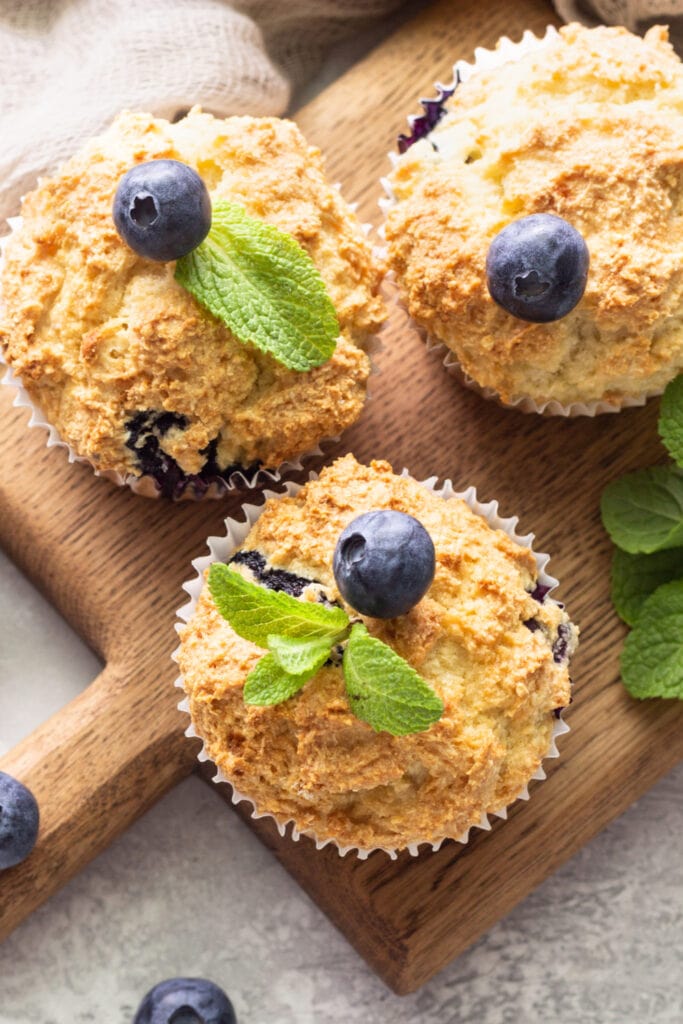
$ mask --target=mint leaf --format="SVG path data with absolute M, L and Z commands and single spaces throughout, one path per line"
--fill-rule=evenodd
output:
M 357 622 L 352 628 L 343 658 L 343 668 L 348 696 L 353 713 L 378 731 L 386 731 L 396 736 L 423 731 L 440 718 L 443 712 L 443 702 L 411 666 L 387 645 L 370 635 L 363 624 Z
M 296 694 L 314 674 L 316 670 L 294 675 L 285 672 L 277 663 L 271 653 L 260 659 L 252 671 L 248 674 L 243 691 L 243 699 L 246 704 L 261 706 L 269 706 L 281 703 Z
M 680 375 L 668 384 L 661 401 L 660 414 L 658 425 L 660 435 L 664 444 L 678 465 L 683 467 L 683 375 Z
M 629 553 L 646 553 L 683 546 L 683 471 L 674 466 L 657 466 L 629 474 L 609 484 L 602 493 L 601 508 L 603 524 L 617 546 Z
M 285 637 L 309 639 L 315 638 L 328 639 L 331 646 L 350 624 L 347 614 L 340 608 L 297 599 L 287 594 L 267 589 L 247 580 L 236 571 L 223 563 L 212 563 L 209 574 L 209 589 L 219 612 L 227 620 L 238 635 L 264 648 L 268 646 L 268 638 L 276 634 Z
M 657 588 L 663 584 L 683 577 L 683 547 L 649 554 L 634 555 L 615 549 L 612 562 L 611 583 L 611 597 L 616 610 L 623 621 L 632 626 L 637 620 L 644 602 Z
M 627 637 L 621 658 L 621 667 L 624 684 L 630 694 L 639 699 L 662 697 L 683 699 L 683 579 L 661 585 L 644 603 L 634 628 Z
M 195 250 L 177 261 L 175 277 L 197 300 L 226 325 L 240 341 L 254 345 L 292 370 L 306 371 L 327 361 L 334 352 L 339 326 L 334 306 L 321 276 L 307 253 L 292 236 L 269 224 L 249 216 L 241 205 L 218 199 L 213 204 L 211 228 L 207 237 Z
M 268 647 L 276 662 L 285 672 L 294 675 L 310 672 L 316 672 L 328 660 L 334 641 L 328 638 L 318 639 L 297 639 L 276 635 L 272 635 L 267 638 Z

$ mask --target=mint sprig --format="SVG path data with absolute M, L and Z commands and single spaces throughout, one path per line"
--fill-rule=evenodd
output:
M 247 677 L 243 693 L 245 703 L 260 706 L 278 705 L 293 696 L 323 667 L 336 644 L 345 644 L 342 665 L 351 711 L 378 731 L 382 730 L 398 736 L 425 730 L 443 714 L 442 701 L 413 668 L 390 647 L 369 634 L 363 623 L 352 624 L 344 609 L 295 598 L 281 592 L 270 590 L 248 580 L 228 565 L 214 562 L 209 571 L 209 589 L 218 610 L 238 635 L 268 650 Z
M 385 731 L 397 736 L 426 730 L 442 716 L 444 708 L 442 701 L 411 666 L 390 647 L 370 634 L 363 623 L 354 623 L 343 657 L 343 666 L 346 688 L 354 714 L 377 731 Z
M 633 696 L 640 699 L 659 697 L 683 699 L 683 578 L 661 586 L 645 601 L 633 629 L 626 640 L 621 659 L 622 677 L 627 690 Z
M 335 638 L 309 639 L 296 639 L 286 636 L 268 635 L 267 645 L 275 660 L 282 670 L 293 675 L 309 673 L 313 674 L 328 660 L 331 650 L 335 643 Z M 343 631 L 338 637 L 344 636 Z
M 254 345 L 290 369 L 305 372 L 326 362 L 334 353 L 339 326 L 334 306 L 320 274 L 308 254 L 292 236 L 272 225 L 251 216 L 238 204 L 219 199 L 213 204 L 211 229 L 205 240 L 190 253 L 177 261 L 175 279 L 229 329 L 241 342 Z
M 296 694 L 315 673 L 317 669 L 295 674 L 288 673 L 279 665 L 272 653 L 261 658 L 247 677 L 243 693 L 245 703 L 258 706 L 272 706 L 283 702 Z
M 265 649 L 271 635 L 301 639 L 329 639 L 331 647 L 348 626 L 348 617 L 343 609 L 314 602 L 302 601 L 282 592 L 267 589 L 251 582 L 223 563 L 213 563 L 209 573 L 209 590 L 220 613 L 239 635 Z
M 679 375 L 667 386 L 661 401 L 658 429 L 663 443 L 677 464 L 683 467 L 683 375 Z
M 616 610 L 624 622 L 631 626 L 635 625 L 645 601 L 661 585 L 683 577 L 683 547 L 649 554 L 630 554 L 618 549 L 614 550 L 611 575 L 611 597 Z
M 627 691 L 637 698 L 662 697 L 683 697 L 683 378 L 682 374 L 667 386 L 662 400 L 658 425 L 662 440 L 676 464 L 652 467 L 628 474 L 608 485 L 603 492 L 601 506 L 603 524 L 616 546 L 612 564 L 611 595 L 617 613 L 632 629 L 626 640 L 621 659 L 622 678 Z
M 675 466 L 656 466 L 626 475 L 608 485 L 602 495 L 601 508 L 603 523 L 615 544 L 623 550 L 633 554 L 648 553 L 683 546 L 683 470 Z

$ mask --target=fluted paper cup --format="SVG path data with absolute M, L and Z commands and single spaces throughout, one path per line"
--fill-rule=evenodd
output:
M 225 534 L 207 538 L 208 553 L 192 561 L 194 575 L 182 586 L 190 598 L 178 611 L 176 629 L 178 633 L 192 617 L 205 581 L 204 574 L 213 562 L 226 562 L 244 542 L 253 525 L 262 513 L 264 505 L 244 504 L 242 508 L 243 519 L 225 518 Z M 538 584 L 542 591 L 544 601 L 555 601 L 549 596 L 559 583 L 548 571 L 549 555 L 536 553 L 532 547 L 534 535 L 517 533 L 518 517 L 504 517 L 500 515 L 497 501 L 479 502 L 474 486 L 462 492 L 455 491 L 449 479 L 438 488 L 436 476 L 422 481 L 422 485 L 445 500 L 460 498 L 493 529 L 503 530 L 515 543 L 532 551 L 538 571 Z M 245 802 L 251 805 L 251 818 L 272 818 L 282 837 L 288 834 L 296 842 L 303 834 L 313 840 L 318 850 L 331 845 L 343 856 L 350 853 L 363 860 L 378 849 L 394 859 L 406 848 L 412 856 L 418 856 L 421 847 L 428 846 L 434 851 L 438 850 L 449 837 L 445 837 L 436 842 L 413 843 L 403 848 L 372 847 L 368 848 L 338 844 L 332 837 L 319 838 L 312 830 L 298 830 L 293 819 L 281 820 L 275 815 L 260 809 L 247 793 L 243 793 L 216 765 L 214 783 L 230 785 L 232 804 Z M 491 830 L 490 817 L 506 818 L 509 804 L 483 814 L 480 821 L 455 839 L 462 844 L 467 843 L 472 828 Z M 569 731 L 569 727 L 557 711 L 549 747 L 542 760 L 559 758 L 556 740 Z M 289 481 L 282 492 L 263 491 L 264 502 L 271 498 L 296 495 L 303 485 Z M 530 778 L 529 782 L 547 778 L 542 764 Z M 512 802 L 529 799 L 529 788 L 527 783 Z M 189 700 L 186 695 L 177 707 L 190 716 Z M 202 738 L 196 731 L 191 720 L 185 732 L 188 737 Z M 204 745 L 198 755 L 200 762 L 211 761 Z M 184 691 L 183 676 L 175 680 L 175 686 Z M 178 663 L 179 651 L 178 647 L 171 656 Z M 317 479 L 317 474 L 311 473 L 308 480 Z M 405 468 L 401 475 L 411 476 Z
M 521 412 L 564 417 L 594 416 L 605 413 L 615 413 L 627 408 L 644 406 L 649 399 L 662 394 L 663 388 L 654 389 L 636 397 L 625 397 L 616 403 L 601 400 L 563 404 L 555 400 L 539 403 L 530 396 L 522 395 L 512 401 L 504 401 L 495 389 L 480 385 L 468 375 L 451 349 L 412 318 L 395 277 L 392 271 L 387 277 L 389 285 L 396 293 L 396 302 L 406 313 L 428 350 L 440 353 L 444 366 L 463 386 L 507 408 L 514 408 Z M 447 84 L 436 83 L 437 96 L 431 99 L 420 99 L 424 114 L 408 116 L 410 132 L 405 138 L 406 148 L 414 141 L 427 137 L 439 122 L 446 104 L 460 83 L 464 83 L 479 72 L 495 69 L 539 50 L 558 38 L 558 31 L 552 26 L 548 26 L 543 37 L 537 37 L 530 30 L 525 31 L 520 41 L 516 43 L 507 37 L 501 37 L 495 50 L 477 47 L 474 62 L 460 60 L 453 65 L 451 81 Z M 384 176 L 380 181 L 385 194 L 378 202 L 384 217 L 397 202 L 390 180 Z M 391 151 L 387 156 L 394 168 L 400 157 Z M 385 237 L 383 224 L 379 231 L 380 237 Z

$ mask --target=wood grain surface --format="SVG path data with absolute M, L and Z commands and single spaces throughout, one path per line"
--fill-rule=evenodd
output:
M 442 370 L 438 355 L 427 352 L 399 310 L 394 312 L 371 401 L 361 420 L 328 455 L 328 459 L 351 449 L 361 460 L 381 456 L 419 476 L 450 476 L 458 488 L 475 483 L 483 500 L 498 497 L 503 515 L 519 514 L 522 530 L 536 531 L 536 549 L 552 552 L 551 570 L 562 580 L 560 593 L 582 630 L 582 646 L 574 663 L 575 699 L 567 717 L 573 732 L 560 740 L 561 757 L 544 783 L 532 785 L 531 802 L 516 804 L 508 822 L 496 822 L 491 833 L 475 832 L 468 846 L 448 843 L 441 851 L 391 862 L 380 852 L 365 862 L 280 838 L 268 822 L 251 822 L 252 828 L 388 984 L 401 993 L 411 992 L 465 948 L 683 757 L 683 705 L 672 702 L 635 703 L 619 684 L 618 655 L 624 633 L 608 598 L 610 546 L 600 526 L 597 500 L 607 479 L 662 458 L 655 428 L 657 405 L 591 420 L 542 419 L 504 410 L 465 391 Z M 68 465 L 63 450 L 46 450 L 44 432 L 27 429 L 27 414 L 11 408 L 11 393 L 0 388 L 0 543 L 107 664 L 101 676 L 81 695 L 1 760 L 0 768 L 19 776 L 35 790 L 43 814 L 39 845 L 26 863 L 0 876 L 0 936 L 6 934 L 196 765 L 197 743 L 185 739 L 170 654 L 175 645 L 174 614 L 184 598 L 180 588 L 209 534 L 222 532 L 222 517 L 235 514 L 244 495 L 222 502 L 173 506 L 138 498 L 95 477 L 83 466 Z M 524 28 L 541 31 L 554 15 L 542 0 L 461 1 L 431 6 L 301 111 L 298 120 L 308 137 L 326 152 L 330 177 L 342 181 L 347 198 L 360 200 L 362 216 L 377 223 L 378 178 L 387 171 L 386 153 L 420 94 L 431 94 L 434 79 L 447 80 L 451 63 L 505 33 L 517 38 Z

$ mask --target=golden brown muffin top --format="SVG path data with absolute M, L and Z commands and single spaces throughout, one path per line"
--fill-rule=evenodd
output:
M 142 470 L 129 446 L 131 422 L 150 414 L 143 426 L 185 473 L 199 473 L 212 443 L 219 468 L 258 461 L 271 467 L 315 447 L 322 437 L 337 435 L 359 416 L 365 398 L 369 361 L 364 348 L 386 314 L 378 292 L 381 274 L 358 220 L 325 177 L 320 150 L 308 145 L 293 122 L 271 118 L 232 117 L 222 121 L 196 109 L 176 124 L 141 113 L 122 113 L 104 134 L 92 140 L 53 177 L 44 180 L 22 203 L 23 223 L 7 243 L 2 280 L 3 307 L 0 319 L 0 344 L 8 361 L 62 438 L 101 469 L 139 475 Z M 291 234 L 309 254 L 323 278 L 341 324 L 336 350 L 329 362 L 307 373 L 293 372 L 253 346 L 242 344 L 174 279 L 175 263 L 156 263 L 138 256 L 119 237 L 112 218 L 112 202 L 119 180 L 135 163 L 161 158 L 177 159 L 197 169 L 213 197 L 239 202 L 249 213 Z
M 445 500 L 409 477 L 395 476 L 385 461 L 360 466 L 350 454 L 335 462 L 294 496 L 268 500 L 240 550 L 260 553 L 267 569 L 282 569 L 323 585 L 328 598 L 342 603 L 332 572 L 333 552 L 342 529 L 362 511 L 396 509 L 415 516 L 430 533 L 436 549 L 436 574 L 427 594 L 407 615 L 391 620 L 363 619 L 371 634 L 389 644 L 418 671 L 444 702 L 444 715 L 426 731 L 399 737 L 376 731 L 350 713 L 341 666 L 327 662 L 296 696 L 272 708 L 245 705 L 242 693 L 246 677 L 264 652 L 236 634 L 219 613 L 205 584 L 191 620 L 182 630 L 179 662 L 195 728 L 218 767 L 260 810 L 343 846 L 402 848 L 411 843 L 459 836 L 485 812 L 499 810 L 515 798 L 537 769 L 551 742 L 555 709 L 569 703 L 570 685 L 567 660 L 556 644 L 572 653 L 577 635 L 557 603 L 532 597 L 538 570 L 532 553 L 489 525 L 460 499 Z M 236 569 L 253 579 L 249 569 L 235 562 Z
M 456 89 L 443 119 L 427 139 L 414 144 L 400 159 L 390 179 L 399 203 L 389 212 L 386 230 L 391 261 L 413 317 L 452 350 L 467 373 L 479 384 L 493 388 L 508 402 L 528 395 L 539 403 L 554 399 L 564 404 L 639 396 L 659 390 L 683 369 L 683 123 L 683 69 L 662 27 L 652 27 L 643 40 L 620 28 L 587 29 L 572 24 L 517 61 L 475 74 Z M 510 220 L 541 211 L 561 215 L 584 235 L 591 259 L 585 295 L 574 310 L 556 323 L 540 324 L 519 321 L 495 304 L 486 287 L 485 262 L 490 241 Z

